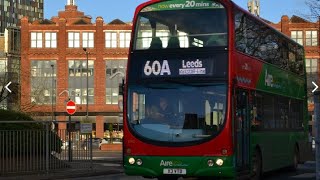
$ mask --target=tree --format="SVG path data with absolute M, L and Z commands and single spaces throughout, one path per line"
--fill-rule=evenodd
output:
M 310 12 L 310 17 L 313 19 L 318 19 L 320 15 L 320 0 L 306 0 L 306 4 L 309 8 Z
M 1 109 L 5 108 L 3 106 L 7 107 L 6 106 L 6 101 L 9 95 L 9 93 L 6 89 L 5 86 L 7 85 L 8 81 L 8 74 L 7 61 L 5 58 L 4 60 L 0 60 L 0 89 L 1 87 L 0 94 L 0 104 Z
M 19 59 L 12 57 L 9 58 L 8 55 L 3 52 L 0 52 L 0 109 L 6 109 L 17 110 L 18 108 L 13 106 L 16 106 L 18 101 L 19 93 L 18 87 L 19 71 Z M 11 91 L 10 93 L 5 87 L 10 81 L 11 83 L 8 87 Z

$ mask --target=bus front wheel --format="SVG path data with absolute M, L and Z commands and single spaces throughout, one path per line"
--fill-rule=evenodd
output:
M 256 149 L 254 154 L 253 157 L 252 174 L 252 178 L 250 179 L 255 180 L 260 180 L 262 175 L 262 157 L 260 151 L 257 149 Z
M 299 151 L 297 146 L 295 146 L 294 150 L 293 159 L 293 163 L 291 167 L 291 170 L 296 171 L 298 169 L 299 157 Z

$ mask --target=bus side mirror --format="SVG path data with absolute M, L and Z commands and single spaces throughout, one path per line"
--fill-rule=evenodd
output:
M 122 83 L 119 84 L 119 95 L 123 95 L 124 91 L 124 79 L 122 79 Z
M 122 83 L 119 84 L 119 89 L 118 102 L 118 106 L 121 111 L 123 111 L 123 101 L 124 87 L 124 79 L 122 79 Z

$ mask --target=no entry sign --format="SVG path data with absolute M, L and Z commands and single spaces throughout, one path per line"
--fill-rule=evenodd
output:
M 66 109 L 67 113 L 70 115 L 74 114 L 76 111 L 76 106 L 75 102 L 74 102 L 71 100 L 67 102 Z

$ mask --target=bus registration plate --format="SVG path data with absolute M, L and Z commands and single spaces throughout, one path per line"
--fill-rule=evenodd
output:
M 163 170 L 163 174 L 181 174 L 185 175 L 186 173 L 186 169 L 170 169 L 172 168 L 168 169 L 170 168 L 166 168 L 164 169 Z

